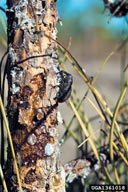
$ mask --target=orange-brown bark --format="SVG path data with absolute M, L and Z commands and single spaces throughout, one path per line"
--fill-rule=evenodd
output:
M 23 189 L 28 192 L 59 191 L 65 191 L 63 169 L 59 163 L 58 134 L 58 127 L 57 129 L 58 121 L 57 116 L 58 108 L 57 93 L 59 88 L 58 85 L 59 83 L 57 74 L 59 73 L 57 54 L 57 44 L 52 40 L 45 35 L 47 35 L 55 39 L 57 34 L 56 25 L 58 18 L 54 0 L 46 0 L 42 1 L 38 0 L 13 0 L 8 12 L 8 43 L 9 48 L 8 65 L 8 82 L 9 86 L 8 103 L 8 110 L 9 124 L 15 149 L 18 166 L 19 167 L 20 177 Z M 15 171 L 15 167 L 13 167 L 13 162 L 9 149 L 8 156 L 8 161 L 6 175 L 8 181 L 9 191 L 18 191 L 18 186 Z

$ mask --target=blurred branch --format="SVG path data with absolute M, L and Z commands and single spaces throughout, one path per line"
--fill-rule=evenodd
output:
M 0 6 L 0 10 L 4 12 L 5 14 L 6 12 L 4 8 Z

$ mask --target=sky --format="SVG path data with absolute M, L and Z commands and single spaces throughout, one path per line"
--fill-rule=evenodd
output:
M 95 0 L 89 0 L 91 1 L 85 0 L 58 0 L 57 3 L 58 10 L 59 14 L 66 17 L 66 16 L 69 17 L 69 15 L 73 16 L 75 14 L 79 14 L 80 12 L 85 10 L 89 8 L 94 1 Z M 64 8 L 66 10 L 62 11 L 60 11 Z
M 4 8 L 6 8 L 6 0 L 0 0 L 0 6 Z

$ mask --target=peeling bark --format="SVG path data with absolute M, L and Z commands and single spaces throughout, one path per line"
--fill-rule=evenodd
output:
M 56 42 L 46 36 L 49 36 L 56 39 L 57 32 L 56 25 L 58 18 L 55 2 L 52 0 L 13 0 L 8 2 L 9 9 L 7 13 L 8 19 L 8 48 L 9 52 L 8 61 L 8 82 L 9 86 L 8 99 L 8 107 L 7 105 L 8 112 L 9 124 L 17 159 L 23 191 L 32 192 L 41 192 L 46 191 L 56 192 L 60 191 L 61 192 L 65 191 L 65 177 L 63 168 L 60 164 L 59 159 L 60 154 L 58 144 L 58 127 L 57 129 L 58 121 L 57 117 L 58 111 L 58 103 L 57 96 L 59 89 L 60 79 L 57 54 L 57 46 Z M 17 180 L 10 149 L 8 149 L 8 161 L 6 167 L 6 177 L 9 190 L 11 192 L 19 191 Z

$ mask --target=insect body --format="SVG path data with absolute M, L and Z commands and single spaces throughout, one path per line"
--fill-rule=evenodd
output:
M 71 93 L 71 87 L 73 82 L 73 78 L 71 74 L 70 74 L 65 71 L 60 71 L 58 74 L 59 90 L 57 94 L 57 98 L 58 102 L 62 103 L 63 102 L 65 101 L 70 97 Z
M 128 11 L 128 2 L 127 4 L 126 0 L 113 1 L 114 0 L 103 0 L 105 7 L 105 8 L 109 9 L 110 12 L 113 16 L 118 17 L 122 17 L 127 15 Z

